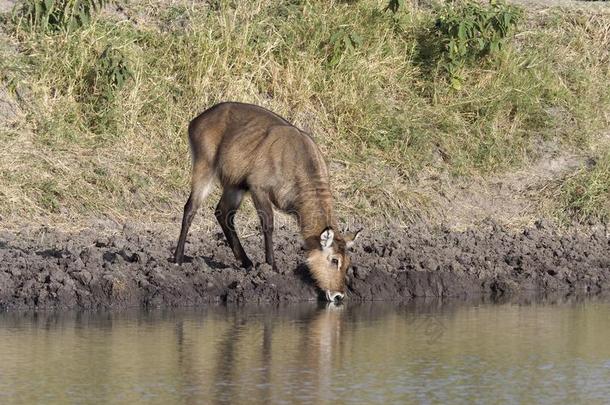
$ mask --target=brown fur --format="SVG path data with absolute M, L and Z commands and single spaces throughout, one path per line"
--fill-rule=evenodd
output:
M 181 233 L 174 257 L 177 263 L 182 263 L 185 240 L 195 212 L 207 194 L 214 178 L 218 179 L 223 188 L 223 194 L 216 210 L 216 216 L 236 257 L 246 269 L 252 265 L 242 247 L 234 227 L 234 214 L 239 207 L 245 193 L 250 192 L 261 221 L 265 242 L 266 262 L 275 267 L 272 244 L 273 222 L 273 206 L 297 217 L 308 254 L 308 262 L 312 275 L 320 288 L 327 291 L 345 293 L 345 273 L 350 262 L 346 254 L 346 238 L 339 235 L 334 213 L 327 166 L 318 147 L 310 136 L 279 116 L 263 108 L 248 104 L 229 102 L 215 105 L 192 120 L 189 126 L 189 137 L 193 160 L 191 194 L 185 206 Z M 323 250 L 320 241 L 322 231 L 332 229 L 335 235 L 332 245 Z

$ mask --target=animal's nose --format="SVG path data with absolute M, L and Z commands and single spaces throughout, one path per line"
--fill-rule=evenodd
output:
M 326 294 L 328 301 L 333 302 L 339 302 L 343 300 L 344 296 L 344 294 L 339 292 L 335 292 L 327 291 Z

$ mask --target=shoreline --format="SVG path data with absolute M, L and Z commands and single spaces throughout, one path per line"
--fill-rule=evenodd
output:
M 238 267 L 219 230 L 201 231 L 194 227 L 187 243 L 185 265 L 177 266 L 169 261 L 175 242 L 173 232 L 164 229 L 128 223 L 119 229 L 111 229 L 101 222 L 77 231 L 65 231 L 42 227 L 26 231 L 0 231 L 0 310 L 42 309 L 77 309 L 180 308 L 222 303 L 258 304 L 315 301 L 320 295 L 308 274 L 298 232 L 286 225 L 275 233 L 275 248 L 279 274 L 263 263 L 262 237 L 256 230 L 241 233 L 244 247 L 255 264 L 254 269 L 248 271 Z M 352 253 L 353 269 L 348 272 L 348 300 L 358 302 L 375 300 L 405 302 L 418 298 L 508 297 L 518 295 L 538 295 L 551 293 L 595 295 L 610 290 L 610 235 L 606 224 L 563 232 L 543 221 L 522 229 L 510 229 L 490 221 L 479 226 L 460 231 L 421 224 L 408 227 L 366 231 Z

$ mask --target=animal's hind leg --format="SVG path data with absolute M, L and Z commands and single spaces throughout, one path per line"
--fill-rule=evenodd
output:
M 236 232 L 234 220 L 236 212 L 242 202 L 245 191 L 239 188 L 227 186 L 224 190 L 215 212 L 216 217 L 234 254 L 235 258 L 240 261 L 243 267 L 248 268 L 252 267 L 252 262 L 247 256 L 243 248 Z
M 203 201 L 209 193 L 213 182 L 213 172 L 205 161 L 194 166 L 192 175 L 191 192 L 187 202 L 184 207 L 184 211 L 180 235 L 177 246 L 174 253 L 174 262 L 178 264 L 182 264 L 186 239 L 190 226 L 197 211 Z
M 273 245 L 273 241 L 272 237 L 274 228 L 274 221 L 272 204 L 267 194 L 261 190 L 252 189 L 252 196 L 254 204 L 261 222 L 262 231 L 264 236 L 266 262 L 275 270 L 277 270 L 274 259 Z

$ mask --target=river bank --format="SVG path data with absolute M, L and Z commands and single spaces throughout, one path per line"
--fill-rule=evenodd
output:
M 279 273 L 262 263 L 262 239 L 256 230 L 241 233 L 245 249 L 256 264 L 254 269 L 247 271 L 238 267 L 221 233 L 213 228 L 203 231 L 193 230 L 186 248 L 187 262 L 181 267 L 170 262 L 175 236 L 168 227 L 132 224 L 120 225 L 100 221 L 80 230 L 63 230 L 44 227 L 0 231 L 0 309 L 87 309 L 139 307 L 181 307 L 215 303 L 260 303 L 316 300 L 319 294 L 308 274 L 299 236 L 289 224 L 276 231 L 275 247 Z M 610 289 L 610 235 L 607 225 L 598 225 L 583 229 L 561 230 L 544 221 L 539 221 L 534 226 L 515 230 L 490 222 L 461 231 L 420 224 L 404 228 L 392 227 L 367 229 L 352 253 L 353 268 L 348 275 L 348 300 L 353 301 L 385 300 L 408 301 L 417 297 L 463 297 L 481 295 L 503 296 L 557 292 L 594 294 Z

